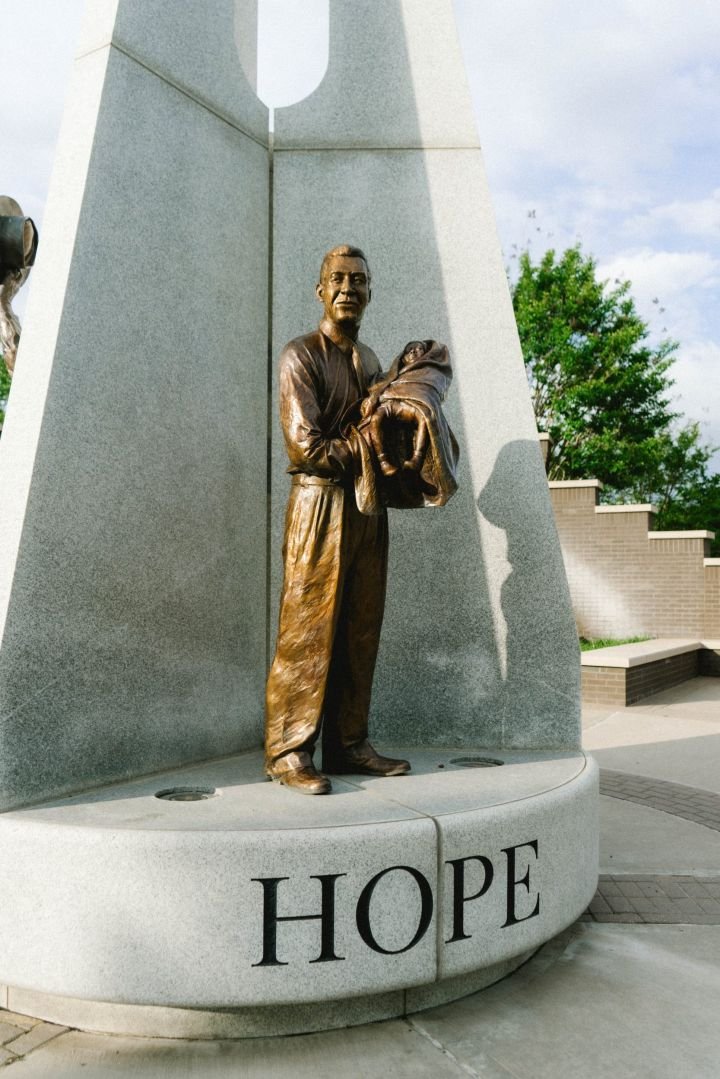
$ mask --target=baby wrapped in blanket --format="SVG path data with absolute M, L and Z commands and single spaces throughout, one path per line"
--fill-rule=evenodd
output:
M 393 362 L 387 375 L 373 385 L 361 405 L 361 418 L 357 429 L 362 435 L 360 460 L 355 483 L 356 501 L 361 512 L 372 514 L 381 512 L 383 507 L 408 508 L 445 505 L 457 488 L 456 469 L 460 449 L 441 408 L 452 379 L 452 369 L 447 348 L 434 340 L 409 342 Z

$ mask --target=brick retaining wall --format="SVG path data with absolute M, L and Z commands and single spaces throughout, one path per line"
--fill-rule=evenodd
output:
M 654 530 L 655 510 L 649 505 L 599 506 L 600 484 L 597 480 L 550 482 L 550 491 L 579 633 L 588 638 L 620 638 L 641 635 L 656 637 L 720 637 L 720 559 L 708 558 L 712 533 L 704 531 L 660 532 Z
M 699 674 L 705 676 L 711 676 L 720 677 L 720 651 L 708 649 L 704 649 L 699 652 Z
M 682 683 L 700 674 L 720 676 L 720 649 L 717 642 L 659 641 L 612 647 L 582 653 L 581 680 L 583 701 L 592 704 L 615 706 L 625 706 Z
M 649 664 L 628 669 L 626 683 L 626 703 L 629 704 L 665 689 L 670 688 L 698 675 L 699 665 L 698 652 L 692 652 L 663 659 Z

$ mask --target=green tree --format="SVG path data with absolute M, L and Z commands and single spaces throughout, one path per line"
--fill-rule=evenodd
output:
M 711 529 L 717 533 L 713 554 L 720 555 L 720 473 L 710 474 L 705 473 L 679 490 L 676 495 L 662 510 L 659 517 L 659 527 L 668 530 L 685 528 L 696 529 Z
M 550 479 L 594 476 L 614 488 L 631 488 L 636 476 L 645 472 L 657 456 L 656 438 L 675 418 L 666 396 L 671 383 L 667 373 L 678 345 L 669 339 L 652 348 L 648 343 L 649 330 L 637 312 L 626 282 L 607 289 L 597 278 L 595 261 L 573 246 L 557 258 L 554 250 L 547 251 L 535 266 L 527 250 L 520 255 L 518 278 L 513 289 L 513 301 L 538 427 L 550 435 L 553 445 L 549 462 Z
M 627 490 L 612 492 L 613 501 L 653 502 L 661 515 L 668 516 L 681 499 L 687 498 L 692 489 L 697 495 L 708 479 L 707 467 L 713 452 L 712 448 L 701 443 L 699 425 L 695 423 L 689 423 L 676 431 L 669 429 L 656 436 L 656 453 L 645 472 L 636 476 L 633 483 Z
M 653 502 L 659 509 L 658 528 L 720 528 L 718 489 L 720 478 L 709 476 L 708 465 L 714 449 L 702 444 L 698 424 L 678 425 L 678 414 L 672 410 L 669 397 L 673 383 L 670 373 L 679 345 L 669 338 L 651 344 L 649 327 L 636 310 L 628 281 L 611 284 L 598 280 L 595 261 L 575 246 L 558 255 L 551 248 L 535 264 L 528 250 L 519 255 L 517 279 L 512 287 L 513 303 L 538 427 L 553 439 L 548 466 L 549 479 L 596 478 L 604 482 L 604 500 Z M 696 523 L 706 513 L 705 522 Z
M 650 502 L 658 508 L 656 527 L 661 530 L 708 529 L 715 531 L 717 535 L 711 546 L 712 555 L 720 555 L 720 474 L 710 474 L 708 467 L 714 449 L 700 442 L 699 424 L 689 423 L 674 434 L 668 431 L 658 439 L 658 455 L 647 475 L 638 476 L 630 489 L 623 491 L 607 490 L 605 500 L 613 502 Z

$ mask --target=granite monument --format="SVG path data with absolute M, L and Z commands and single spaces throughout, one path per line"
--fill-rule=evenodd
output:
M 274 139 L 252 83 L 256 20 L 253 0 L 89 0 L 62 129 L 0 450 L 0 860 L 0 994 L 10 1008 L 67 1025 L 120 1032 L 205 1037 L 290 1033 L 402 1015 L 466 994 L 503 977 L 586 908 L 597 881 L 597 767 L 580 750 L 577 638 L 450 0 L 331 0 L 328 73 L 310 98 L 276 112 Z M 286 444 L 274 419 L 303 363 L 275 363 L 282 350 L 317 322 L 312 287 L 324 254 L 349 239 L 371 260 L 373 297 L 362 332 L 378 356 L 399 358 L 346 423 L 356 433 L 309 444 L 294 430 L 288 476 Z M 282 584 L 281 548 L 289 494 L 288 547 L 328 562 L 326 572 L 311 574 L 326 615 L 309 623 L 303 645 L 317 656 L 323 675 L 300 684 L 304 717 L 291 752 L 306 752 L 329 684 L 342 722 L 326 725 L 334 797 L 306 799 L 262 779 L 263 698 Z M 326 353 L 343 357 L 345 378 L 373 379 L 372 351 L 341 329 L 356 322 L 371 282 L 366 259 L 343 254 L 337 312 L 303 355 L 319 374 Z M 372 737 L 380 756 L 400 763 L 359 775 L 346 746 L 363 746 L 388 551 L 388 589 L 373 690 Z M 449 374 L 442 342 L 452 357 L 454 379 L 446 413 L 461 454 L 441 425 L 404 423 L 429 407 Z M 330 668 L 350 670 L 346 642 L 365 627 L 356 694 Z M 306 482 L 343 474 L 349 442 L 361 459 L 349 488 Z M 328 543 L 303 543 L 310 505 L 326 516 Z M 271 770 L 283 755 L 282 733 L 272 729 Z M 344 639 L 329 641 L 333 604 Z M 348 518 L 345 548 L 333 532 Z M 320 280 L 323 307 L 335 288 Z M 337 410 L 352 394 L 338 384 Z

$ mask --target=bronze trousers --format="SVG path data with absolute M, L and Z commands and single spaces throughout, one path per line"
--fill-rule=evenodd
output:
M 266 768 L 278 771 L 303 765 L 299 753 L 312 754 L 322 727 L 324 767 L 342 758 L 344 748 L 360 745 L 367 737 L 370 696 L 385 602 L 388 540 L 387 515 L 367 516 L 358 512 L 353 492 L 320 477 L 295 476 L 287 509 L 283 550 L 284 576 L 276 651 L 267 682 L 265 744 Z

